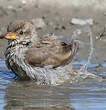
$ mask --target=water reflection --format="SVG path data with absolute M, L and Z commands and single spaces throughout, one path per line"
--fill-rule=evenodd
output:
M 6 92 L 5 98 L 7 101 L 7 103 L 5 107 L 6 110 L 36 110 L 34 109 L 39 110 L 59 110 L 63 109 L 68 110 L 73 110 L 75 109 L 71 106 L 70 97 L 70 90 L 68 90 L 68 89 L 64 87 L 65 88 L 57 87 L 40 86 L 38 86 L 32 82 L 28 83 L 30 82 L 16 82 L 12 83 L 7 87 Z

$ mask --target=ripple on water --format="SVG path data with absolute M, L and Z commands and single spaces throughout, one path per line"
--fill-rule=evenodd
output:
M 3 60 L 0 64 L 0 67 L 4 68 L 2 69 L 4 70 L 0 70 L 0 110 L 23 110 L 21 109 L 28 110 L 48 110 L 46 109 L 53 110 L 63 110 L 61 109 L 68 110 L 106 110 L 106 76 L 104 69 L 99 72 L 98 71 L 96 67 L 99 65 L 93 64 L 92 63 L 89 67 L 89 69 L 91 72 L 95 72 L 95 74 L 102 76 L 104 76 L 104 78 L 102 82 L 95 81 L 91 79 L 88 79 L 84 81 L 77 83 L 73 85 L 67 84 L 59 86 L 50 86 L 42 85 L 44 86 L 39 85 L 39 86 L 34 83 L 35 82 L 23 81 L 15 81 L 14 78 L 14 74 L 12 74 L 12 72 L 6 69 L 5 68 L 5 63 Z M 83 64 L 82 62 L 78 62 L 73 65 L 76 68 L 80 68 L 80 64 L 84 65 Z M 94 68 L 96 69 L 91 69 Z

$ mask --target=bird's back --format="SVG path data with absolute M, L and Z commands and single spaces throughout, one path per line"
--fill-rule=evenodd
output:
M 27 49 L 26 55 L 26 59 L 28 63 L 32 66 L 37 67 L 42 67 L 50 65 L 53 67 L 63 66 L 64 65 L 70 63 L 76 54 L 78 50 L 79 47 L 77 42 L 73 41 L 73 40 L 69 43 L 68 44 L 59 39 L 54 39 L 50 38 L 50 36 L 49 36 L 47 37 L 46 37 L 38 39 L 38 41 L 36 41 L 36 42 L 28 51 Z

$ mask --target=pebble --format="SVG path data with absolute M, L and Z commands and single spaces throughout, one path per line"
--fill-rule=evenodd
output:
M 84 19 L 72 18 L 71 22 L 72 24 L 85 25 L 90 24 L 88 25 L 93 25 L 93 19 L 92 18 L 83 20 Z
M 26 4 L 28 2 L 26 0 L 22 0 L 22 4 Z
M 12 10 L 10 9 L 14 9 L 13 6 L 9 5 L 8 8 L 8 9 Z

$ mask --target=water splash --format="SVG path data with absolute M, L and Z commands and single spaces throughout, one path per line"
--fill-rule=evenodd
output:
M 88 56 L 87 61 L 84 65 L 83 63 L 82 67 L 78 70 L 78 74 L 74 77 L 76 81 L 77 80 L 82 79 L 91 78 L 98 79 L 96 80 L 101 82 L 102 80 L 102 78 L 98 76 L 88 72 L 87 70 L 88 68 L 88 63 L 89 65 L 92 58 L 94 51 L 94 47 L 93 36 L 92 31 L 89 25 L 85 25 L 83 26 L 79 29 L 77 29 L 73 32 L 72 37 L 73 40 L 76 40 L 80 34 L 85 33 L 89 34 L 88 35 L 87 37 L 89 37 L 89 41 L 90 47 L 89 46 L 90 52 Z
M 89 36 L 89 42 L 90 42 L 90 52 L 88 56 L 88 59 L 87 62 L 81 67 L 80 72 L 87 72 L 88 64 L 90 64 L 90 61 L 91 61 L 94 51 L 93 35 L 92 35 L 92 32 L 90 26 L 87 26 L 87 29 L 86 28 L 82 30 L 86 32 L 88 32 L 88 36 Z M 86 29 L 86 30 L 85 30 Z M 86 31 L 87 30 L 87 31 Z
M 85 72 L 83 73 L 87 72 L 88 65 L 90 62 L 92 58 L 92 56 L 94 52 L 94 47 L 93 38 L 92 31 L 89 25 L 86 25 L 80 28 L 81 29 L 77 29 L 73 32 L 72 36 L 72 40 L 73 38 L 75 41 L 78 36 L 79 35 L 82 33 L 87 33 L 89 37 L 90 47 L 90 51 L 87 61 L 81 68 L 79 71 L 80 72 Z

